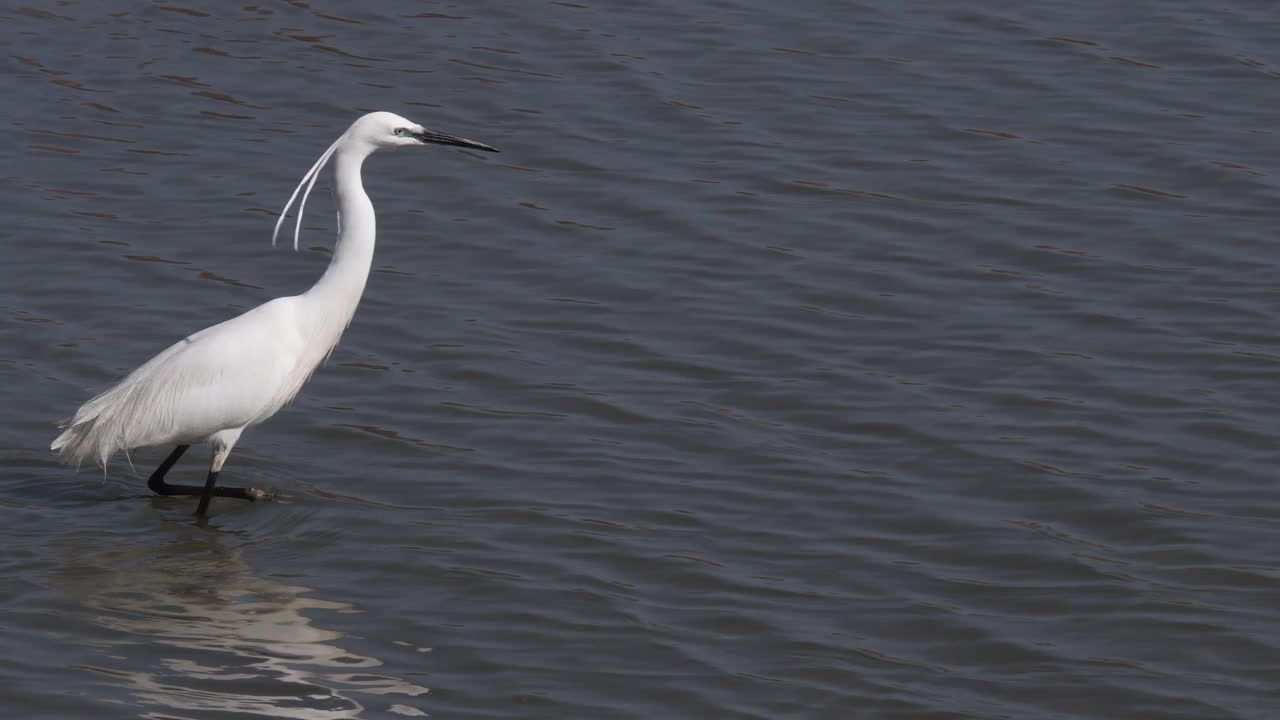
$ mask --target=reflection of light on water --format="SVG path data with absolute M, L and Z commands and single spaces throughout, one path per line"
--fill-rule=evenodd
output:
M 358 612 L 350 605 L 304 597 L 308 590 L 253 576 L 236 551 L 223 548 L 218 537 L 206 534 L 161 549 L 137 545 L 106 549 L 76 547 L 74 565 L 64 570 L 65 585 L 93 615 L 92 620 L 105 629 L 104 662 L 86 668 L 128 688 L 131 696 L 150 711 L 146 718 L 175 718 L 171 711 L 210 711 L 307 720 L 332 720 L 360 717 L 366 708 L 351 695 L 416 697 L 428 692 L 427 688 L 368 670 L 382 666 L 381 660 L 352 653 L 339 646 L 343 634 L 315 626 L 305 611 Z M 426 714 L 405 704 L 393 704 L 386 709 L 400 715 L 421 716 Z

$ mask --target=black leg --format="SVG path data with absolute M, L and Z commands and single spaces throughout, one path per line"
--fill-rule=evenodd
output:
M 179 487 L 170 485 L 164 481 L 165 475 L 182 456 L 190 445 L 178 445 L 175 449 L 150 476 L 148 483 L 149 488 L 157 494 L 164 495 L 182 494 L 174 491 Z
M 216 483 L 219 473 L 215 471 L 210 471 L 195 514 L 198 516 L 202 516 L 206 515 L 209 504 L 214 492 Z
M 205 515 L 211 497 L 225 497 L 249 500 L 260 500 L 268 498 L 268 494 L 260 489 L 233 487 L 215 487 L 218 473 L 211 471 L 204 487 L 172 484 L 165 482 L 164 478 L 167 473 L 178 461 L 189 447 L 188 445 L 179 445 L 160 465 L 149 478 L 148 485 L 151 490 L 160 495 L 170 496 L 174 495 L 201 496 L 201 501 L 197 510 L 197 515 Z

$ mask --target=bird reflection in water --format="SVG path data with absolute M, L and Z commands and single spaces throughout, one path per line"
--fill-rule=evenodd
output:
M 193 532 L 188 538 L 160 549 L 144 544 L 106 548 L 74 547 L 75 557 L 62 575 L 64 589 L 75 594 L 104 632 L 89 640 L 100 643 L 103 661 L 85 668 L 122 686 L 147 713 L 143 717 L 191 717 L 182 712 L 238 713 L 250 717 L 332 720 L 361 717 L 367 708 L 356 697 L 379 696 L 378 709 L 404 716 L 425 716 L 413 700 L 429 689 L 400 679 L 372 672 L 382 661 L 346 650 L 340 644 L 343 634 L 318 627 L 307 614 L 358 612 L 348 604 L 306 597 L 307 589 L 253 576 L 239 549 L 228 549 L 217 535 Z

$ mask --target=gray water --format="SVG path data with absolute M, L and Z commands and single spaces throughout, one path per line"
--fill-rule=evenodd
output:
M 1276 482 L 1280 361 L 1276 186 L 1280 22 L 1268 2 L 943 2 L 360 2 L 56 2 L 0 9 L 5 138 L 0 145 L 0 387 L 0 716 L 20 719 L 107 718 L 1271 718 L 1280 704 L 1280 494 Z M 144 479 L 168 449 L 141 450 L 101 471 L 60 467 L 47 450 L 57 423 L 90 396 L 184 335 L 311 284 L 326 267 L 335 227 L 327 193 L 313 195 L 300 253 L 268 243 L 276 213 L 312 160 L 360 113 L 378 108 L 500 147 L 499 156 L 436 148 L 381 153 L 366 164 L 366 184 L 379 213 L 379 251 L 362 306 L 337 351 L 290 408 L 243 436 L 222 481 L 273 488 L 275 502 L 216 501 L 207 527 L 193 521 L 191 498 L 151 498 Z M 208 451 L 195 448 L 169 478 L 199 483 Z

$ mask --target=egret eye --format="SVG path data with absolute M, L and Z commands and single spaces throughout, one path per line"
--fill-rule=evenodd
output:
M 399 127 L 394 129 L 394 134 L 397 136 L 402 136 L 406 133 L 404 128 L 399 128 Z

